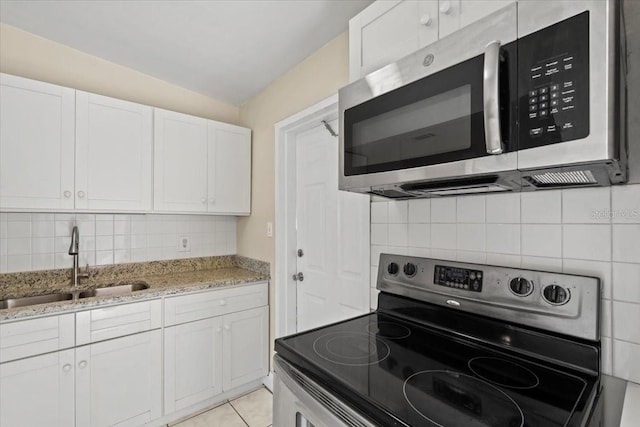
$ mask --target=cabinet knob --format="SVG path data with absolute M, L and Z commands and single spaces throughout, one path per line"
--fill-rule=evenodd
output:
M 216 332 L 219 333 L 223 330 L 221 329 L 223 328 L 219 327 L 217 329 L 216 327 Z
M 69 190 L 65 191 L 64 192 L 63 194 L 65 198 L 70 198 L 72 193 L 70 192 L 72 191 L 67 191 Z
M 422 16 L 420 20 L 420 24 L 426 26 L 430 26 L 432 23 L 432 19 L 430 15 L 428 14 L 426 14 Z
M 68 373 L 72 368 L 71 364 L 64 364 L 62 368 L 63 372 Z
M 226 300 L 220 300 L 219 304 L 221 305 L 219 306 L 225 306 L 226 304 Z
M 230 331 L 231 327 L 230 325 L 224 325 L 224 330 L 226 331 Z
M 450 1 L 445 1 L 440 5 L 439 9 L 442 14 L 446 15 L 450 14 L 451 10 L 451 5 Z
M 85 192 L 83 191 L 78 191 L 77 195 L 78 195 L 79 198 L 84 198 L 85 196 Z
M 210 198 L 209 201 L 212 205 L 213 204 L 215 203 L 215 198 Z
M 205 204 L 207 200 L 207 199 L 203 197 L 201 200 L 201 203 Z
M 83 360 L 78 363 L 79 368 L 83 369 L 87 367 L 88 363 L 87 361 Z

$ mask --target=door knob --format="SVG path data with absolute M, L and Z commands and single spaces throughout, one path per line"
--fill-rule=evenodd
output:
M 298 273 L 293 275 L 292 277 L 294 281 L 300 281 L 300 282 L 304 281 L 304 276 L 302 272 L 300 272 Z
M 303 257 L 304 255 L 304 253 L 302 249 L 298 249 L 297 252 L 297 256 L 299 257 Z

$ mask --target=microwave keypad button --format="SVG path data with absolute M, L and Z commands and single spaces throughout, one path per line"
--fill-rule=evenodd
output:
M 554 100 L 559 98 L 559 92 L 551 92 L 551 99 Z
M 537 111 L 538 107 L 537 104 L 532 104 L 530 105 L 529 106 L 529 112 L 533 112 Z
M 548 108 L 548 103 L 546 102 L 541 102 L 539 105 L 540 110 Z
M 559 104 L 559 100 L 555 99 L 552 99 L 550 102 L 551 107 L 557 107 Z
M 540 94 L 543 95 L 548 93 L 549 89 L 548 87 L 542 87 L 544 88 L 540 88 L 539 91 Z
M 560 88 L 558 84 L 555 84 L 550 86 L 550 89 L 552 92 L 559 91 Z
M 531 97 L 533 98 L 529 98 L 529 104 L 536 104 L 538 102 L 538 98 L 536 97 Z
M 542 118 L 547 117 L 548 115 L 548 110 L 542 110 L 539 112 L 540 118 Z
M 539 128 L 534 128 L 530 129 L 530 135 L 533 136 L 539 135 L 542 134 L 543 130 L 541 127 L 537 127 Z
M 538 90 L 533 90 L 529 91 L 529 97 L 534 97 L 538 95 Z
M 539 99 L 541 102 L 544 101 L 548 101 L 548 95 L 541 95 L 539 98 Z

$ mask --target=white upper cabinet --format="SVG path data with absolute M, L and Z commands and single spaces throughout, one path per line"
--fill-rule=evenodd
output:
M 222 213 L 237 215 L 248 215 L 250 211 L 251 181 L 251 129 L 218 122 L 209 121 L 208 128 L 208 182 L 209 212 Z
M 0 205 L 4 209 L 74 209 L 74 90 L 54 85 L 0 73 Z
M 76 146 L 75 209 L 104 210 L 149 211 L 152 207 L 152 115 L 153 111 L 151 107 L 98 95 L 76 91 Z
M 189 212 L 206 212 L 208 203 L 207 184 L 208 161 L 207 156 L 207 119 L 155 108 L 154 113 L 154 209 L 158 211 Z
M 350 77 L 352 81 L 357 79 L 412 52 L 437 40 L 438 36 L 438 0 L 396 0 L 392 1 L 376 1 L 351 20 L 349 24 L 350 64 Z
M 388 0 L 378 0 L 349 21 L 350 80 L 354 81 L 377 69 L 395 61 L 456 31 L 461 28 L 490 14 L 516 0 Z

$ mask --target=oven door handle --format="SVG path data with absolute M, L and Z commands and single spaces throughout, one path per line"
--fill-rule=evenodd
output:
M 485 47 L 483 77 L 483 104 L 485 135 L 486 150 L 488 154 L 496 155 L 503 153 L 504 149 L 502 142 L 500 126 L 499 84 L 500 49 L 501 45 L 500 41 L 496 40 L 491 42 Z

